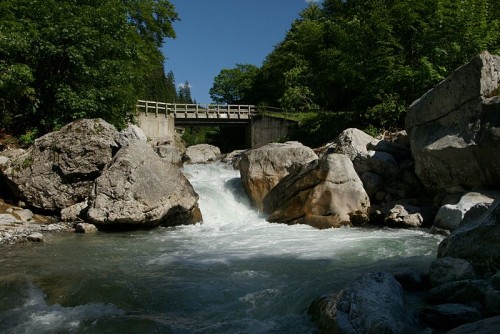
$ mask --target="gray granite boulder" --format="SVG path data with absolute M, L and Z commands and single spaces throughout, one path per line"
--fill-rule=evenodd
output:
M 463 280 L 468 279 L 472 279 L 476 278 L 476 274 L 473 267 L 468 261 L 451 257 L 443 257 L 437 259 L 433 261 L 429 269 L 429 280 L 432 286 L 437 286 L 447 282 Z
M 500 98 L 499 94 L 500 78 L 500 57 L 484 52 L 457 70 L 411 105 L 406 117 L 405 126 L 410 138 L 411 149 L 415 164 L 416 173 L 427 189 L 434 191 L 442 191 L 452 187 L 468 187 L 485 186 L 496 187 L 500 186 L 500 146 Z
M 398 163 L 391 153 L 381 150 L 373 150 L 378 147 L 386 147 L 391 144 L 384 145 L 371 136 L 360 130 L 355 128 L 351 128 L 343 131 L 335 140 L 336 147 L 335 152 L 348 156 L 352 162 L 357 173 L 362 174 L 366 172 L 372 172 L 389 179 L 397 176 L 399 171 Z M 368 149 L 369 146 L 374 149 Z
M 336 296 L 327 296 L 316 299 L 310 306 L 308 312 L 319 326 L 322 333 L 356 334 L 361 333 L 417 333 L 417 327 L 406 313 L 403 297 L 403 290 L 401 286 L 391 274 L 385 273 L 369 273 L 353 281 L 351 285 L 342 291 Z
M 494 200 L 495 196 L 490 194 L 483 194 L 476 192 L 471 192 L 462 196 L 460 200 L 457 204 L 447 204 L 441 207 L 438 212 L 436 216 L 434 221 L 434 225 L 440 228 L 450 230 L 454 230 L 459 227 L 460 224 L 464 218 L 466 213 L 474 206 L 479 204 L 483 204 L 490 205 Z M 499 198 L 498 194 L 496 194 Z
M 288 142 L 284 143 L 273 143 L 251 150 L 242 153 L 239 165 L 239 169 L 243 185 L 252 202 L 256 205 L 259 210 L 263 210 L 263 199 L 274 186 L 292 170 L 299 166 L 306 164 L 318 158 L 312 149 L 303 145 L 298 142 Z
M 13 194 L 29 206 L 44 210 L 57 212 L 62 209 L 83 201 L 89 194 L 94 181 L 111 160 L 115 152 L 120 148 L 118 132 L 113 126 L 101 119 L 83 119 L 71 123 L 65 126 L 58 131 L 50 133 L 35 140 L 34 144 L 26 152 L 11 159 L 3 174 Z
M 198 206 L 198 196 L 189 182 L 176 165 L 165 163 L 145 142 L 137 141 L 121 149 L 103 172 L 96 180 L 89 199 L 88 219 L 99 228 L 112 228 L 120 226 L 170 226 L 200 222 L 202 218 Z
M 478 273 L 496 272 L 500 270 L 500 199 L 496 199 L 491 205 L 488 211 L 479 219 L 468 223 L 455 230 L 446 238 L 441 242 L 438 248 L 438 257 L 444 257 L 448 256 L 463 259 L 469 261 Z
M 281 180 L 264 198 L 264 213 L 269 214 L 268 221 L 273 222 L 291 224 L 306 224 L 318 228 L 324 228 L 339 227 L 345 225 L 360 225 L 367 222 L 370 201 L 361 181 L 355 171 L 349 158 L 341 154 L 329 154 L 320 159 L 311 162 L 292 172 Z
M 207 144 L 199 144 L 197 145 L 189 146 L 186 151 L 184 156 L 186 163 L 196 164 L 216 161 L 220 157 L 221 153 L 219 148 L 215 146 Z
M 123 129 L 119 134 L 119 141 L 121 146 L 125 146 L 129 144 L 134 141 L 140 141 L 147 142 L 148 139 L 143 130 L 136 125 L 133 124 L 129 124 L 127 128 Z
M 397 204 L 392 208 L 388 210 L 387 214 L 384 220 L 385 225 L 392 227 L 415 228 L 421 226 L 423 222 L 423 218 L 420 212 L 420 208 L 409 205 Z

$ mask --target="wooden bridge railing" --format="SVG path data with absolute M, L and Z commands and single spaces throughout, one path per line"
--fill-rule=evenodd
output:
M 158 118 L 158 115 L 173 115 L 175 119 L 181 120 L 182 119 L 190 120 L 195 119 L 205 119 L 236 120 L 250 120 L 251 116 L 256 113 L 256 107 L 252 105 L 225 105 L 211 104 L 207 106 L 202 106 L 198 104 L 187 104 L 167 103 L 151 101 L 139 100 L 136 106 L 136 113 L 154 113 Z

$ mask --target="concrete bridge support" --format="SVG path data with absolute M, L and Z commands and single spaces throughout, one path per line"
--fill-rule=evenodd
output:
M 169 114 L 141 113 L 136 116 L 136 121 L 138 125 L 144 132 L 148 138 L 168 138 L 172 139 L 174 135 L 175 128 L 174 119 L 173 115 Z
M 251 120 L 251 124 L 247 126 L 246 133 L 247 131 L 247 148 L 256 148 L 272 142 L 280 141 L 286 138 L 292 128 L 298 124 L 297 122 L 285 119 L 263 115 L 254 115 Z

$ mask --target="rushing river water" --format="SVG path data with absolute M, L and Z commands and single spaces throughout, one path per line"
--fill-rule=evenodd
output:
M 185 166 L 185 172 L 200 196 L 200 207 L 205 220 L 203 224 L 136 232 L 100 233 L 93 235 L 69 235 L 51 237 L 45 244 L 16 245 L 0 248 L 0 333 L 316 333 L 316 328 L 307 315 L 307 307 L 313 299 L 328 292 L 336 292 L 365 271 L 394 271 L 407 268 L 425 269 L 434 256 L 440 237 L 416 230 L 350 228 L 319 230 L 306 226 L 290 226 L 267 223 L 264 218 L 250 208 L 236 171 L 220 164 Z

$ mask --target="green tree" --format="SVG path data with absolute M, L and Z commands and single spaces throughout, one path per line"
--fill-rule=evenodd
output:
M 171 71 L 169 71 L 166 77 L 166 95 L 164 100 L 163 101 L 172 103 L 177 101 L 177 94 L 175 80 L 174 73 Z
M 179 86 L 177 97 L 177 102 L 179 103 L 183 103 L 190 104 L 194 103 L 191 94 L 191 87 L 188 81 L 185 81 L 184 83 Z
M 214 82 L 209 92 L 210 96 L 214 102 L 232 104 L 251 104 L 252 102 L 250 96 L 254 83 L 256 77 L 259 71 L 258 67 L 250 64 L 237 64 L 235 68 L 221 70 L 219 74 L 214 78 Z
M 77 1 L 67 0 L 3 0 L 0 4 L 0 89 L 0 115 L 3 129 L 19 133 L 36 130 L 42 133 L 53 130 L 75 119 L 86 117 L 101 117 L 118 126 L 122 126 L 131 116 L 137 99 L 149 94 L 160 95 L 147 91 L 157 89 L 145 84 L 152 79 L 161 77 L 163 58 L 159 48 L 164 38 L 175 36 L 170 22 L 177 18 L 172 6 L 168 1 L 160 0 L 139 1 L 105 0 L 100 1 L 94 0 Z
M 377 127 L 391 127 L 401 125 L 404 112 L 410 103 L 458 67 L 480 52 L 487 49 L 494 51 L 500 49 L 499 0 L 466 0 L 462 1 L 446 0 L 324 0 L 321 7 L 312 3 L 292 25 L 285 37 L 266 58 L 256 79 L 253 94 L 255 102 L 281 106 L 290 109 L 300 110 L 312 107 L 332 111 L 351 111 L 350 119 L 358 126 L 369 123 Z

